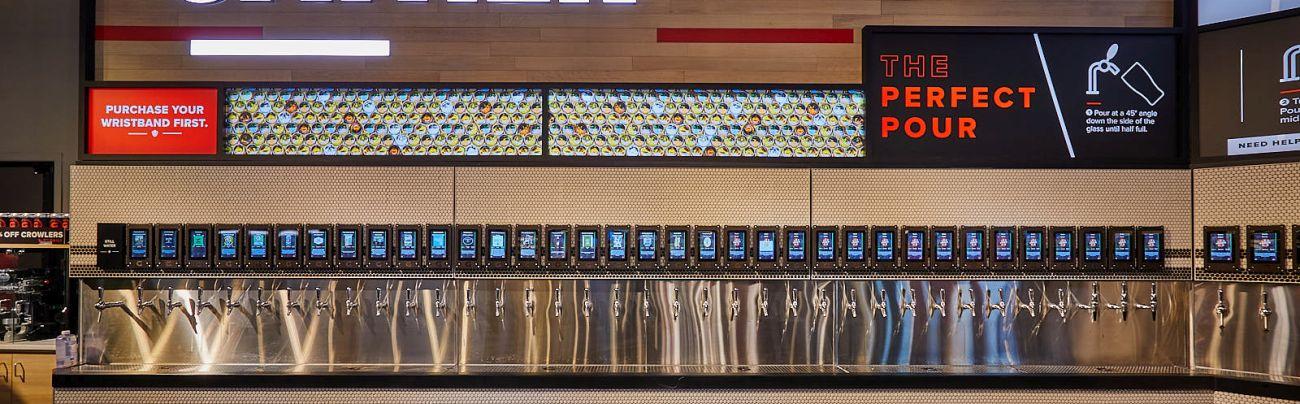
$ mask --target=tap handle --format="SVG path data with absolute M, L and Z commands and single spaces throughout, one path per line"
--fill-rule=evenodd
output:
M 760 296 L 760 301 L 759 306 L 762 317 L 767 317 L 769 313 L 768 311 L 769 303 L 769 292 L 767 288 L 762 288 Z
M 589 288 L 584 288 L 583 303 L 583 311 L 584 317 L 590 317 L 591 311 L 593 304 L 590 297 L 590 292 Z
M 702 310 L 703 317 L 710 317 L 710 312 L 711 304 L 709 294 L 711 290 L 707 287 L 702 290 L 702 294 L 703 293 L 700 305 Z
M 621 317 L 622 300 L 621 299 L 621 289 L 616 285 L 613 289 L 613 299 L 612 304 L 613 316 L 617 318 Z
M 561 317 L 563 311 L 563 306 L 562 289 L 558 287 L 554 289 L 554 317 Z
M 642 291 L 642 299 L 643 317 L 650 318 L 651 314 L 652 305 L 648 290 L 644 289 Z
M 858 308 L 858 303 L 856 299 L 856 289 L 848 289 L 849 293 L 848 300 L 848 305 L 847 309 L 852 318 L 858 318 L 857 306 Z
M 792 312 L 794 317 L 798 317 L 799 313 L 799 305 L 798 294 L 799 292 L 797 288 L 791 288 L 789 296 L 789 302 L 788 309 Z
M 739 289 L 734 287 L 731 293 L 731 302 L 730 304 L 731 314 L 730 318 L 733 322 L 738 315 L 740 310 L 740 304 Z
M 1263 331 L 1267 333 L 1271 332 L 1270 321 L 1271 316 L 1273 313 L 1269 305 L 1269 295 L 1267 291 L 1261 291 L 1261 304 L 1259 314 L 1263 321 Z
M 672 311 L 673 319 L 677 320 L 680 314 L 680 289 L 675 287 L 673 291 Z

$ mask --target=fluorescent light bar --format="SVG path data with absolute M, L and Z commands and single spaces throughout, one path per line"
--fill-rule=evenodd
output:
M 190 54 L 194 56 L 390 56 L 390 42 L 386 40 L 192 40 L 190 44 Z

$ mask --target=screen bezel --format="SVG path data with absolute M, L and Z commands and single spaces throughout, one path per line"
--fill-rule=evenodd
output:
M 423 249 L 422 251 L 421 232 L 420 227 L 416 225 L 399 225 L 394 228 L 390 244 L 392 253 L 391 254 L 394 262 L 418 263 L 422 257 Z M 414 247 L 415 251 L 414 258 L 404 258 L 401 256 L 402 248 L 401 244 L 402 236 L 406 232 L 414 232 Z
M 629 239 L 633 234 L 631 226 L 621 225 L 616 225 L 612 226 L 604 226 L 603 232 L 599 234 L 598 245 L 598 257 L 606 262 L 607 266 L 614 263 L 628 263 L 632 262 L 633 249 Z M 610 238 L 613 232 L 623 232 L 622 246 L 623 257 L 619 259 L 613 258 L 612 254 L 614 249 Z
M 762 226 L 753 228 L 754 238 L 754 260 L 758 266 L 770 266 L 782 260 L 784 251 L 788 246 L 785 240 L 785 234 L 779 227 L 773 226 Z M 772 254 L 770 259 L 764 259 L 760 256 L 759 237 L 760 233 L 770 233 L 772 236 Z M 728 250 L 730 249 L 730 244 L 728 244 Z M 728 252 L 728 259 L 730 257 Z
M 928 268 L 930 259 L 930 236 L 928 227 L 916 226 L 908 226 L 901 228 L 897 238 L 903 239 L 904 244 L 897 249 L 901 252 L 900 261 L 902 267 L 906 269 L 923 269 Z M 912 259 L 909 257 L 910 249 L 910 235 L 915 235 L 919 234 L 921 254 L 920 259 Z
M 752 266 L 753 250 L 753 230 L 748 226 L 726 226 L 719 235 L 721 240 L 726 242 L 726 245 L 719 249 L 720 255 L 727 269 L 735 270 L 742 269 L 746 269 Z M 733 259 L 732 254 L 733 250 L 731 246 L 732 235 L 736 233 L 740 233 L 744 244 L 741 250 L 743 255 L 742 259 Z
M 245 267 L 264 269 L 269 267 L 276 254 L 276 235 L 272 225 L 245 225 L 242 234 L 241 246 Z M 253 232 L 265 232 L 267 238 L 265 241 L 266 255 L 261 258 L 256 258 L 252 256 Z
M 187 234 L 183 230 L 181 225 L 169 224 L 161 224 L 155 226 L 153 243 L 155 246 L 154 256 L 156 261 L 156 265 L 161 269 L 172 269 L 179 268 L 184 253 L 186 252 L 185 243 L 188 243 Z M 174 258 L 163 258 L 163 234 L 170 231 L 174 232 L 176 241 Z
M 481 248 L 482 256 L 485 261 L 491 263 L 499 263 L 511 261 L 514 251 L 513 247 L 514 238 L 514 234 L 509 226 L 499 225 L 487 225 L 484 230 L 481 238 L 479 242 L 483 244 Z M 493 234 L 500 234 L 502 237 L 503 249 L 501 257 L 492 257 L 492 250 L 491 241 Z
M 227 226 L 219 225 L 214 227 L 212 242 L 214 252 L 213 257 L 218 267 L 237 267 L 243 255 L 242 246 L 244 236 L 241 226 Z M 235 240 L 235 253 L 233 258 L 223 258 L 221 252 L 221 233 L 233 231 L 236 233 Z
M 455 235 L 454 251 L 454 255 L 458 267 L 467 268 L 475 268 L 483 255 L 481 252 L 483 248 L 483 232 L 481 228 L 477 226 L 457 226 L 453 234 Z M 473 257 L 464 257 L 461 241 L 462 236 L 468 233 L 474 235 Z
M 1162 270 L 1166 261 L 1168 252 L 1168 241 L 1167 234 L 1162 226 L 1148 226 L 1146 227 L 1138 227 L 1136 235 L 1141 244 L 1137 251 L 1141 254 L 1137 257 L 1138 268 L 1145 271 Z M 1146 252 L 1145 247 L 1146 234 L 1152 233 L 1159 234 L 1159 254 L 1160 256 L 1158 260 L 1148 260 L 1145 256 Z
M 575 228 L 572 235 L 572 257 L 581 265 L 585 263 L 590 265 L 591 267 L 595 267 L 601 258 L 602 233 L 599 227 L 595 226 L 584 226 Z M 584 233 L 589 233 L 593 234 L 594 240 L 593 247 L 594 249 L 592 258 L 582 258 L 581 245 L 581 240 Z
M 680 263 L 689 262 L 692 256 L 691 252 L 691 244 L 690 240 L 692 233 L 689 226 L 665 226 L 663 232 L 663 256 L 665 261 L 671 263 Z M 670 247 L 671 235 L 677 232 L 682 233 L 684 242 L 682 258 L 673 258 L 671 254 L 672 252 Z
M 899 233 L 898 228 L 894 226 L 872 226 L 870 232 L 871 239 L 870 250 L 870 266 L 876 270 L 888 270 L 896 268 L 900 259 L 898 243 Z M 890 234 L 891 245 L 889 249 L 890 253 L 890 260 L 880 260 L 879 236 L 886 233 Z
M 988 256 L 988 261 L 993 269 L 1002 270 L 1011 270 L 1016 269 L 1018 265 L 1020 241 L 1020 237 L 1019 233 L 1015 227 L 1005 226 L 1007 227 L 990 227 L 986 236 L 986 252 Z M 1009 234 L 1010 258 L 1004 260 L 998 258 L 997 237 L 999 233 L 1005 233 Z
M 813 252 L 807 256 L 812 260 L 823 263 L 834 263 L 840 261 L 840 251 L 841 235 L 837 228 L 831 227 L 818 227 L 813 230 L 811 239 L 816 244 L 812 245 L 805 243 Z M 829 259 L 822 258 L 822 253 L 821 242 L 823 234 L 831 234 L 831 244 L 830 248 L 831 256 Z
M 1104 227 L 1080 227 L 1077 232 L 1077 260 L 1079 267 L 1085 270 L 1098 270 L 1103 269 L 1109 266 L 1109 257 L 1108 253 L 1111 247 L 1107 231 Z M 1086 259 L 1087 249 L 1086 251 L 1087 234 L 1094 233 L 1099 234 L 1100 258 L 1094 262 Z
M 450 261 L 454 256 L 454 250 L 451 245 L 451 238 L 454 234 L 450 226 L 427 226 L 422 233 L 425 239 L 424 243 L 426 250 L 422 255 L 424 259 L 435 262 L 439 262 Z M 444 237 L 443 253 L 443 257 L 439 258 L 432 256 L 434 250 L 432 241 L 434 232 L 442 232 Z
M 720 247 L 719 241 L 723 234 L 722 228 L 718 226 L 692 226 L 691 237 L 688 241 L 691 247 L 690 256 L 690 261 L 695 268 L 707 270 L 718 269 L 722 268 L 723 251 Z M 701 237 L 706 233 L 711 233 L 713 236 L 713 258 L 703 258 L 702 255 L 705 250 L 700 243 Z
M 317 268 L 327 268 L 331 263 L 334 255 L 333 250 L 334 249 L 333 230 L 330 225 L 305 225 L 302 234 L 303 258 L 306 266 Z M 312 244 L 310 240 L 311 233 L 316 231 L 323 232 L 325 236 L 325 255 L 321 258 L 313 258 L 311 252 Z
M 542 228 L 546 236 L 545 253 L 543 257 L 546 266 L 551 267 L 555 267 L 566 268 L 571 265 L 574 252 L 574 238 L 575 232 L 571 226 L 551 225 L 547 225 Z M 551 234 L 559 232 L 564 234 L 563 245 L 559 247 L 563 253 L 563 258 L 553 258 L 552 253 L 555 249 L 551 242 Z
M 1252 225 L 1247 227 L 1246 233 L 1247 237 L 1244 242 L 1246 246 L 1247 270 L 1253 272 L 1275 273 L 1280 272 L 1286 267 L 1286 261 L 1288 257 L 1287 228 L 1283 225 L 1257 226 Z M 1255 256 L 1254 239 L 1254 235 L 1262 232 L 1272 232 L 1277 234 L 1276 243 L 1276 254 L 1277 258 L 1275 262 L 1257 262 Z
M 362 260 L 363 256 L 367 255 L 365 249 L 363 237 L 368 235 L 362 231 L 361 226 L 349 226 L 337 226 L 335 229 L 335 260 L 342 265 L 342 263 L 351 263 L 355 262 L 359 264 Z M 347 232 L 352 232 L 356 234 L 355 249 L 356 247 L 355 257 L 349 258 L 344 257 L 343 235 Z
M 963 226 L 959 228 L 960 242 L 958 246 L 958 267 L 966 270 L 983 269 L 988 266 L 989 256 L 989 243 L 988 243 L 990 232 L 988 228 L 983 226 Z M 981 234 L 980 243 L 980 258 L 972 260 L 967 258 L 967 252 L 969 249 L 967 245 L 968 234 L 977 232 Z
M 633 247 L 633 257 L 639 269 L 651 269 L 657 267 L 664 258 L 663 252 L 665 248 L 666 234 L 662 227 L 654 225 L 636 225 L 631 233 L 636 237 L 632 242 Z M 645 232 L 650 232 L 654 238 L 654 244 L 651 249 L 652 257 L 647 259 L 642 257 L 643 250 L 641 244 L 642 237 Z
M 870 259 L 871 250 L 870 246 L 867 242 L 867 237 L 871 235 L 870 229 L 864 226 L 846 226 L 841 228 L 841 235 L 838 239 L 842 240 L 841 255 L 843 264 L 845 268 L 860 269 L 865 268 Z M 851 233 L 861 233 L 861 237 L 862 243 L 861 247 L 862 251 L 862 258 L 858 260 L 849 259 L 849 254 L 848 235 Z
M 183 244 L 182 267 L 189 269 L 209 269 L 212 265 L 212 229 L 210 225 L 191 224 L 184 226 L 185 243 Z M 205 233 L 204 243 L 205 253 L 205 257 L 201 258 L 191 258 L 191 253 L 193 246 L 191 245 L 192 233 L 197 231 L 201 231 Z
M 1048 253 L 1049 264 L 1053 270 L 1071 270 L 1076 268 L 1077 264 L 1080 260 L 1080 245 L 1079 233 L 1076 228 L 1072 227 L 1053 226 L 1048 228 L 1047 236 L 1050 243 L 1047 247 L 1049 254 Z M 1057 254 L 1057 236 L 1060 234 L 1066 234 L 1069 238 L 1069 259 L 1058 259 Z
M 932 268 L 940 270 L 947 270 L 958 267 L 964 253 L 962 246 L 965 240 L 957 227 L 951 226 L 935 226 L 930 228 L 928 236 L 930 245 L 929 251 L 930 257 L 930 264 Z M 947 261 L 943 261 L 939 260 L 939 253 L 938 241 L 939 233 L 950 233 L 949 240 L 951 259 Z
M 1018 228 L 1019 244 L 1020 250 L 1019 259 L 1022 270 L 1033 270 L 1046 268 L 1049 263 L 1051 252 L 1044 240 L 1050 235 L 1045 227 L 1031 226 L 1024 226 Z M 1034 260 L 1029 260 L 1029 247 L 1028 245 L 1030 233 L 1037 233 L 1039 242 L 1038 251 L 1040 259 Z
M 302 225 L 282 225 L 275 225 L 273 231 L 275 252 L 273 255 L 278 267 L 283 263 L 289 263 L 301 260 L 305 257 L 304 242 L 304 231 Z M 295 251 L 296 257 L 284 257 L 282 253 L 284 245 L 281 234 L 288 231 L 292 231 L 296 233 Z
M 1109 267 L 1114 270 L 1132 270 L 1137 268 L 1137 252 L 1134 239 L 1137 237 L 1137 230 L 1133 227 L 1124 226 L 1120 227 L 1113 226 L 1107 228 L 1107 245 L 1106 256 Z M 1126 260 L 1121 260 L 1116 257 L 1115 253 L 1118 247 L 1115 242 L 1118 235 L 1126 233 L 1129 235 L 1129 244 L 1127 250 L 1130 257 Z

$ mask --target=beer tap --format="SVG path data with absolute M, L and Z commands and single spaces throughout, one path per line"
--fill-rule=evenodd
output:
M 1267 291 L 1261 291 L 1261 304 L 1258 313 L 1263 322 L 1263 331 L 1268 334 L 1271 330 L 1269 321 L 1274 311 L 1270 308 L 1269 301 L 1269 295 Z
M 999 303 L 995 304 L 992 303 L 992 293 L 990 289 L 986 289 L 986 299 L 984 303 L 986 315 L 986 319 L 991 318 L 992 312 L 997 311 L 1000 313 L 1001 317 L 1005 317 L 1008 304 L 1005 298 L 1003 288 L 999 288 L 998 291 L 999 299 Z
M 887 297 L 886 292 L 883 288 L 879 290 L 879 299 L 872 302 L 872 316 L 874 316 L 876 312 L 880 312 L 881 318 L 887 318 Z
M 476 306 L 476 289 L 467 282 L 466 287 L 464 294 L 465 298 L 464 309 L 467 317 L 474 314 Z
M 583 307 L 583 317 L 589 317 L 591 313 L 593 307 L 593 303 L 590 297 L 590 292 L 589 288 L 584 288 L 583 299 L 582 307 Z
M 791 288 L 788 301 L 787 308 L 789 311 L 793 312 L 793 317 L 798 317 L 799 311 L 799 305 L 798 294 L 799 292 L 797 288 Z
M 384 312 L 389 306 L 389 304 L 386 293 L 384 293 L 379 287 L 375 287 L 375 316 L 378 317 L 382 316 Z
M 418 312 L 419 308 L 418 300 L 412 297 L 412 288 L 405 288 L 404 293 L 404 317 L 409 317 L 413 310 L 414 311 Z
M 102 286 L 97 288 L 98 301 L 94 306 L 95 309 L 101 312 L 104 310 L 111 308 L 125 307 L 125 302 L 121 301 L 104 301 L 104 289 Z M 17 305 L 15 303 L 15 309 L 17 309 Z
M 345 307 L 345 316 L 351 316 L 353 309 L 359 306 L 359 304 L 354 297 L 353 290 L 350 286 L 345 289 L 346 294 Z
M 1148 304 L 1135 303 L 1133 306 L 1139 310 L 1151 310 L 1152 321 L 1156 321 L 1157 317 L 1158 298 L 1157 285 L 1154 281 L 1150 284 L 1151 288 Z
M 1088 304 L 1077 304 L 1076 308 L 1089 311 L 1092 321 L 1094 322 L 1098 321 L 1100 306 L 1100 294 L 1098 282 L 1092 282 L 1092 288 L 1091 297 Z
M 558 318 L 562 316 L 563 310 L 563 306 L 562 287 L 556 287 L 554 290 L 554 301 L 553 305 L 554 317 Z
M 1028 300 L 1020 300 L 1018 292 L 1014 294 L 1018 301 L 1017 308 L 1028 311 L 1031 317 L 1037 317 L 1038 304 L 1035 297 L 1035 292 L 1033 288 L 1028 288 Z
M 1045 314 L 1045 316 L 1053 310 L 1058 311 L 1060 317 L 1063 322 L 1067 321 L 1068 300 L 1063 289 L 1058 288 L 1058 301 L 1053 301 L 1049 298 L 1047 298 L 1048 306 L 1047 304 L 1048 310 Z
M 239 308 L 242 306 L 242 302 L 236 301 L 233 297 L 233 289 L 230 285 L 225 288 L 226 294 L 226 303 L 225 301 L 226 313 L 227 315 L 231 314 L 234 310 Z
M 916 311 L 915 290 L 910 288 L 905 290 L 900 290 L 900 297 L 899 302 L 900 314 L 905 315 L 910 313 L 912 317 L 916 317 Z
M 818 293 L 819 298 L 817 304 L 820 311 L 822 317 L 824 318 L 829 316 L 830 300 L 826 291 L 824 287 L 823 288 L 819 288 Z
M 504 293 L 500 287 L 496 287 L 498 288 L 494 288 L 494 316 L 499 318 L 503 314 L 504 308 Z M 529 315 L 531 315 L 531 308 L 530 311 Z M 531 287 L 530 290 L 531 293 Z
M 1121 312 L 1121 321 L 1127 321 L 1129 310 L 1129 304 L 1130 306 L 1127 282 L 1122 282 L 1121 285 L 1120 301 L 1116 304 L 1106 304 L 1106 307 L 1111 310 L 1116 310 Z
M 1229 312 L 1229 308 L 1224 298 L 1225 293 L 1221 286 L 1217 290 L 1218 301 L 1214 307 L 1214 312 L 1218 319 L 1218 327 L 1221 331 L 1225 326 L 1225 315 Z
M 290 316 L 296 310 L 302 310 L 302 305 L 299 300 L 293 298 L 293 288 L 286 286 L 284 289 L 286 293 L 286 311 Z
M 534 310 L 534 304 L 532 296 L 533 292 L 533 288 L 529 287 L 524 289 L 524 300 L 523 304 L 525 317 L 532 317 Z M 499 288 L 496 290 L 499 292 Z
M 972 300 L 966 302 L 963 296 L 963 292 L 959 287 L 958 303 L 959 303 L 957 317 L 960 317 L 965 311 L 969 310 L 972 318 L 976 317 L 974 295 L 972 288 L 968 288 L 966 292 L 970 294 Z
M 322 292 L 321 288 L 315 288 L 315 296 L 314 305 L 316 315 L 319 316 L 323 310 L 330 310 L 330 303 L 321 299 Z
M 261 310 L 266 309 L 270 309 L 272 305 L 271 299 L 264 300 L 262 299 L 264 288 L 259 286 L 257 290 L 257 295 L 255 301 L 254 300 L 255 315 L 260 315 Z
M 180 308 L 184 309 L 184 301 L 178 301 L 180 302 L 174 300 L 174 288 L 168 287 L 167 297 L 167 301 L 165 307 L 165 316 L 169 316 L 173 309 Z
M 730 315 L 730 320 L 734 322 L 740 311 L 740 302 L 739 289 L 734 287 L 731 292 Z
M 142 310 L 149 307 L 153 307 L 155 304 L 156 298 L 151 298 L 146 301 L 143 297 L 144 290 L 142 284 L 136 286 L 136 294 L 137 298 L 136 302 L 138 308 Z
M 946 317 L 946 289 L 940 288 L 939 291 L 939 299 L 935 300 L 933 293 L 933 289 L 929 289 L 928 293 L 931 304 L 930 307 L 929 317 L 933 317 L 934 313 L 938 311 L 941 317 Z
M 652 303 L 649 294 L 650 292 L 643 287 L 642 296 L 642 301 L 643 317 L 647 318 L 651 317 Z
M 616 319 L 621 317 L 622 306 L 621 288 L 616 284 L 613 289 L 613 298 L 612 307 L 613 315 Z
M 858 303 L 856 297 L 856 289 L 848 288 L 849 295 L 847 309 L 849 313 L 852 318 L 858 318 Z
M 674 287 L 673 294 L 673 300 L 671 304 L 673 320 L 677 320 L 679 318 L 681 306 L 680 303 L 680 291 L 678 287 Z
M 711 306 L 709 294 L 711 290 L 707 287 L 702 290 L 701 308 L 703 311 L 703 317 L 710 317 L 710 311 Z
M 447 304 L 445 297 L 441 288 L 435 288 L 434 311 L 435 317 L 440 317 L 445 311 Z
M 759 305 L 760 311 L 762 317 L 767 317 L 769 313 L 768 311 L 769 303 L 769 294 L 767 288 L 762 288 L 761 293 Z
M 196 290 L 197 294 L 197 298 L 191 302 L 195 305 L 192 311 L 192 315 L 198 316 L 202 310 L 206 309 L 210 309 L 215 306 L 208 300 L 203 299 L 204 288 L 200 285 Z

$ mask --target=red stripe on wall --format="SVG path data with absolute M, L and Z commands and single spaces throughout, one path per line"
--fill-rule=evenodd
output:
M 263 39 L 263 27 L 215 26 L 188 26 L 184 27 L 172 26 L 96 26 L 95 39 L 107 41 L 184 41 L 194 39 Z
M 854 43 L 854 33 L 852 29 L 732 29 L 710 28 L 658 28 L 657 33 L 657 41 L 663 43 L 819 43 Z

